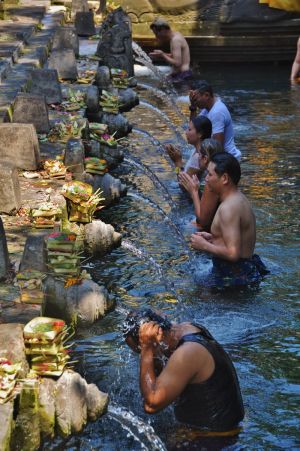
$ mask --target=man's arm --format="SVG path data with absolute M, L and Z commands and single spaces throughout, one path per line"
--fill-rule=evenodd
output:
M 221 242 L 217 241 L 213 239 L 209 241 L 199 232 L 192 235 L 191 240 L 192 247 L 196 249 L 211 253 L 213 255 L 233 262 L 238 261 L 241 256 L 241 242 L 240 219 L 239 214 L 231 209 L 221 209 L 219 212 L 219 224 L 221 231 Z
M 295 59 L 292 66 L 291 75 L 290 77 L 292 81 L 297 78 L 298 75 L 300 70 L 300 39 L 299 37 L 297 44 L 297 50 L 296 54 Z
M 209 230 L 217 209 L 219 204 L 219 199 L 217 195 L 213 192 L 205 185 L 203 193 L 200 200 L 199 193 L 199 179 L 195 176 L 191 177 L 183 171 L 178 177 L 180 184 L 188 191 L 193 201 L 194 207 L 197 223 L 201 228 L 205 230 Z
M 140 331 L 141 360 L 140 367 L 140 386 L 142 395 L 144 399 L 144 408 L 147 413 L 154 413 L 162 409 L 167 406 L 179 396 L 191 379 L 195 376 L 199 363 L 198 352 L 195 360 L 194 347 L 189 344 L 189 346 L 183 345 L 177 350 L 170 357 L 166 366 L 158 377 L 155 376 L 154 366 L 155 348 L 155 340 L 160 341 L 155 338 L 162 334 L 161 329 L 154 323 L 147 323 L 141 326 Z

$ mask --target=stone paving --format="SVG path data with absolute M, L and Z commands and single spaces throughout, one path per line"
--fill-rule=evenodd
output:
M 15 98 L 18 93 L 26 91 L 30 83 L 30 70 L 40 68 L 46 63 L 52 43 L 54 33 L 57 27 L 64 21 L 65 15 L 65 8 L 62 6 L 51 6 L 49 0 L 23 0 L 19 6 L 12 6 L 7 8 L 8 18 L 0 21 L 0 122 L 7 122 L 12 113 L 12 105 Z
M 64 22 L 66 9 L 64 6 L 52 6 L 48 0 L 22 0 L 19 5 L 6 6 L 5 15 L 5 20 L 0 20 L 0 123 L 7 122 L 12 114 L 12 106 L 18 93 L 25 92 L 30 84 L 32 69 L 42 68 L 47 60 L 52 44 L 54 34 L 57 28 Z M 11 263 L 17 267 L 23 251 L 26 236 L 31 228 L 20 218 L 4 215 L 2 217 L 5 229 Z M 18 296 L 17 292 L 11 284 L 2 284 L 0 290 L 1 303 L 4 310 L 0 322 L 5 322 L 10 316 L 16 321 L 24 322 L 40 313 L 40 307 L 4 302 L 17 300 Z M 22 203 L 26 203 L 30 199 L 36 199 L 37 203 L 45 200 L 45 191 L 39 187 L 40 180 L 34 184 L 23 178 L 21 181 Z

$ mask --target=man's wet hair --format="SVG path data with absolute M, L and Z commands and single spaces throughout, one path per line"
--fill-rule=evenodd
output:
M 216 154 L 217 153 L 222 153 L 223 151 L 223 147 L 220 142 L 213 138 L 207 138 L 209 139 L 204 139 L 201 144 L 200 151 L 200 152 L 203 156 L 207 156 L 210 161 L 212 157 L 212 156 Z
M 168 22 L 162 18 L 157 18 L 151 23 L 150 28 L 153 31 L 160 31 L 165 29 L 166 30 L 170 30 L 171 28 Z
M 212 124 L 210 120 L 207 117 L 203 116 L 197 116 L 190 119 L 193 124 L 197 132 L 201 134 L 201 138 L 204 139 L 210 138 L 212 133 Z
M 227 173 L 230 178 L 235 185 L 238 185 L 241 175 L 241 170 L 240 165 L 238 161 L 235 157 L 230 154 L 226 152 L 217 153 L 213 155 L 210 161 L 215 164 L 215 172 L 220 176 Z
M 213 89 L 211 85 L 205 80 L 198 80 L 194 82 L 192 86 L 192 89 L 197 91 L 201 94 L 208 92 L 212 97 L 213 95 Z
M 170 321 L 166 318 L 159 315 L 152 310 L 148 308 L 140 311 L 133 311 L 128 314 L 123 324 L 123 335 L 124 339 L 131 337 L 137 344 L 139 341 L 139 330 L 142 324 L 153 321 L 159 325 L 162 329 L 164 331 L 170 330 L 172 325 Z

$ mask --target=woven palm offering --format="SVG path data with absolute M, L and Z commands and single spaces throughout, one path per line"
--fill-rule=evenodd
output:
M 31 304 L 42 304 L 44 299 L 44 295 L 42 281 L 45 277 L 45 274 L 35 270 L 25 270 L 27 271 L 19 272 L 16 276 L 16 282 L 20 290 L 20 298 L 21 302 Z
M 8 401 L 13 397 L 14 391 L 16 385 L 18 374 L 21 368 L 21 364 L 14 364 L 9 360 L 4 357 L 0 357 L 0 404 L 3 404 Z
M 24 326 L 24 336 L 25 350 L 26 354 L 29 358 L 31 371 L 40 376 L 60 376 L 64 370 L 67 363 L 70 357 L 68 353 L 67 346 L 65 346 L 66 341 L 70 338 L 68 329 L 64 321 L 60 319 L 44 317 L 36 317 Z
M 100 175 L 104 175 L 108 170 L 107 165 L 107 161 L 103 159 L 99 159 L 95 157 L 87 157 L 89 158 L 85 158 L 85 171 L 88 173 Z
M 120 69 L 116 68 L 112 68 L 110 71 L 111 75 L 112 83 L 114 87 L 120 88 L 124 88 L 124 89 L 128 87 L 129 83 L 128 75 L 127 71 Z
M 101 197 L 101 192 L 99 188 L 94 194 L 93 189 L 91 185 L 78 181 L 72 181 L 63 185 L 62 190 L 62 195 L 66 198 L 67 202 L 67 206 L 69 221 L 72 222 L 88 223 L 92 221 L 92 218 L 96 210 L 103 208 L 98 204 L 105 199 Z
M 47 160 L 43 162 L 44 169 L 48 174 L 51 178 L 62 179 L 64 179 L 66 174 L 66 168 L 63 162 L 59 160 L 53 160 L 55 159 L 51 160 Z
M 35 228 L 53 228 L 56 221 L 60 219 L 61 215 L 61 210 L 58 206 L 51 202 L 44 202 L 37 208 L 31 210 L 31 215 L 33 220 L 33 224 Z
M 112 94 L 105 90 L 102 90 L 102 94 L 100 100 L 100 107 L 101 105 L 103 111 L 106 112 L 114 114 L 118 114 L 119 110 L 120 104 L 118 96 L 116 96 Z
M 76 241 L 76 235 L 59 232 L 51 234 L 47 238 L 46 244 L 47 246 L 47 261 L 49 269 L 53 271 L 56 274 L 64 276 L 78 276 L 80 269 L 80 258 L 78 252 L 78 245 Z

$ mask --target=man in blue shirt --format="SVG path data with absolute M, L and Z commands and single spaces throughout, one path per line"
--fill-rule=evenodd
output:
M 198 108 L 201 109 L 199 114 L 208 117 L 212 123 L 212 137 L 221 143 L 225 152 L 229 153 L 239 160 L 241 157 L 241 152 L 236 146 L 234 140 L 234 134 L 231 116 L 225 104 L 219 98 L 214 95 L 211 85 L 206 80 L 201 80 L 198 84 L 196 89 L 190 92 L 190 98 L 191 106 L 190 104 L 191 117 L 197 116 Z

